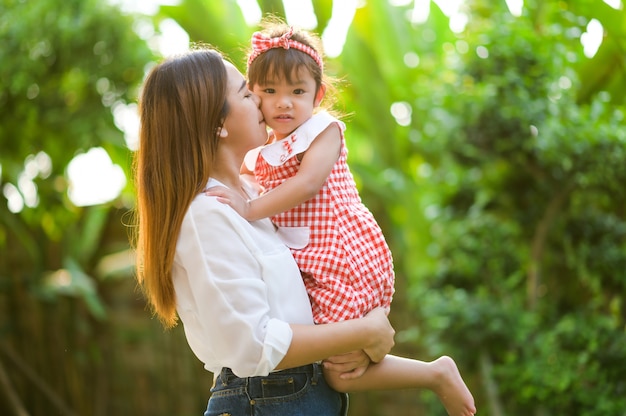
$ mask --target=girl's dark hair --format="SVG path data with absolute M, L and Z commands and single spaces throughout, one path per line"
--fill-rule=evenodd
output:
M 334 102 L 336 80 L 325 74 L 313 58 L 304 52 L 294 48 L 287 49 L 281 48 L 273 48 L 264 52 L 254 59 L 248 68 L 247 77 L 249 86 L 252 90 L 255 85 L 262 85 L 267 84 L 269 80 L 283 79 L 291 83 L 301 69 L 306 69 L 316 82 L 316 93 L 323 84 L 327 87 L 323 106 L 329 109 Z M 314 49 L 323 60 L 323 47 L 321 39 L 314 33 L 295 28 L 290 38 Z M 272 17 L 267 17 L 261 23 L 262 33 L 271 38 L 280 37 L 289 31 L 291 27 L 279 19 Z

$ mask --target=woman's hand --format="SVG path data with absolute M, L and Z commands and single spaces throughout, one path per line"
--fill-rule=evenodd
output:
M 368 355 L 362 350 L 358 350 L 350 353 L 338 355 L 330 357 L 323 361 L 324 369 L 326 371 L 331 371 L 339 373 L 339 378 L 345 380 L 358 378 L 364 374 L 371 361 Z
M 387 316 L 389 311 L 385 308 L 379 307 L 374 309 L 365 316 L 364 319 L 368 320 L 368 324 L 372 326 L 373 336 L 370 345 L 364 351 L 374 363 L 380 362 L 389 352 L 394 345 L 394 339 L 395 331 L 389 321 Z

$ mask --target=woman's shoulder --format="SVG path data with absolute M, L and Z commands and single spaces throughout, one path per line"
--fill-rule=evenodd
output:
M 208 196 L 203 192 L 199 192 L 192 201 L 185 216 L 186 220 L 206 222 L 210 223 L 215 221 L 224 222 L 230 222 L 237 219 L 238 215 L 231 207 L 218 201 L 217 197 L 213 196 Z M 225 186 L 217 181 L 210 178 L 206 187 L 207 188 L 215 186 Z M 220 224 L 208 224 L 214 227 Z
M 205 234 L 210 234 L 214 237 L 236 233 L 243 238 L 250 238 L 255 236 L 255 229 L 266 227 L 265 222 L 272 225 L 268 218 L 251 223 L 241 216 L 231 207 L 227 204 L 220 202 L 216 196 L 208 196 L 201 191 L 192 201 L 185 215 L 183 222 L 194 228 L 199 229 L 198 233 Z M 254 188 L 249 184 L 244 182 L 243 185 L 250 197 L 254 197 Z M 214 180 L 209 180 L 206 188 L 217 186 L 225 186 L 221 183 Z
M 183 229 L 187 229 L 187 231 L 194 230 L 193 234 L 221 233 L 232 228 L 232 223 L 237 221 L 237 214 L 228 206 L 218 201 L 217 197 L 204 195 L 206 194 L 200 192 L 192 201 L 183 219 Z

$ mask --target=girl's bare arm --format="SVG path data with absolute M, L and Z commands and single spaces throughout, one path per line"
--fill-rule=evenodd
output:
M 220 201 L 229 205 L 248 221 L 253 221 L 278 214 L 299 205 L 316 195 L 327 179 L 340 154 L 341 139 L 339 127 L 334 122 L 318 135 L 303 155 L 298 173 L 285 181 L 279 186 L 255 199 L 246 201 L 238 193 L 223 187 L 210 188 L 206 191 L 206 195 L 217 196 Z

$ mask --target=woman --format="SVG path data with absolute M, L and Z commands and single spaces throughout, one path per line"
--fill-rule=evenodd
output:
M 361 317 L 375 307 L 389 308 L 394 290 L 394 273 L 391 253 L 376 219 L 362 202 L 348 164 L 344 124 L 321 107 L 328 87 L 333 88 L 324 72 L 321 38 L 313 33 L 297 29 L 273 18 L 263 23 L 264 31 L 253 34 L 251 51 L 248 60 L 248 87 L 262 99 L 261 111 L 271 131 L 268 144 L 246 155 L 246 168 L 251 171 L 264 191 L 262 196 L 252 200 L 242 198 L 241 194 L 226 188 L 209 189 L 208 195 L 217 196 L 248 220 L 270 217 L 283 236 L 297 236 L 303 238 L 294 245 L 295 239 L 285 240 L 301 272 L 311 303 L 315 322 L 319 324 Z M 360 376 L 346 380 L 334 372 L 325 372 L 325 380 L 336 390 L 346 392 L 388 389 L 428 389 L 435 392 L 450 416 L 470 416 L 476 412 L 474 399 L 452 358 L 444 356 L 430 362 L 389 355 L 382 362 L 356 371 Z
M 269 219 L 247 222 L 229 207 L 201 193 L 209 186 L 225 186 L 247 198 L 253 198 L 256 192 L 238 175 L 244 156 L 249 150 L 265 143 L 267 135 L 258 97 L 250 92 L 241 73 L 215 51 L 198 49 L 181 56 L 169 59 L 152 69 L 145 82 L 140 102 L 141 127 L 139 148 L 135 162 L 139 227 L 137 236 L 138 278 L 154 311 L 166 327 L 174 326 L 180 316 L 189 345 L 208 370 L 217 376 L 205 416 L 226 414 L 339 415 L 346 411 L 346 398 L 328 387 L 316 362 L 330 357 L 324 367 L 347 374 L 366 360 L 380 361 L 393 345 L 393 331 L 382 308 L 377 309 L 363 318 L 324 325 L 314 325 L 310 305 L 296 264 L 287 247 L 281 244 Z

